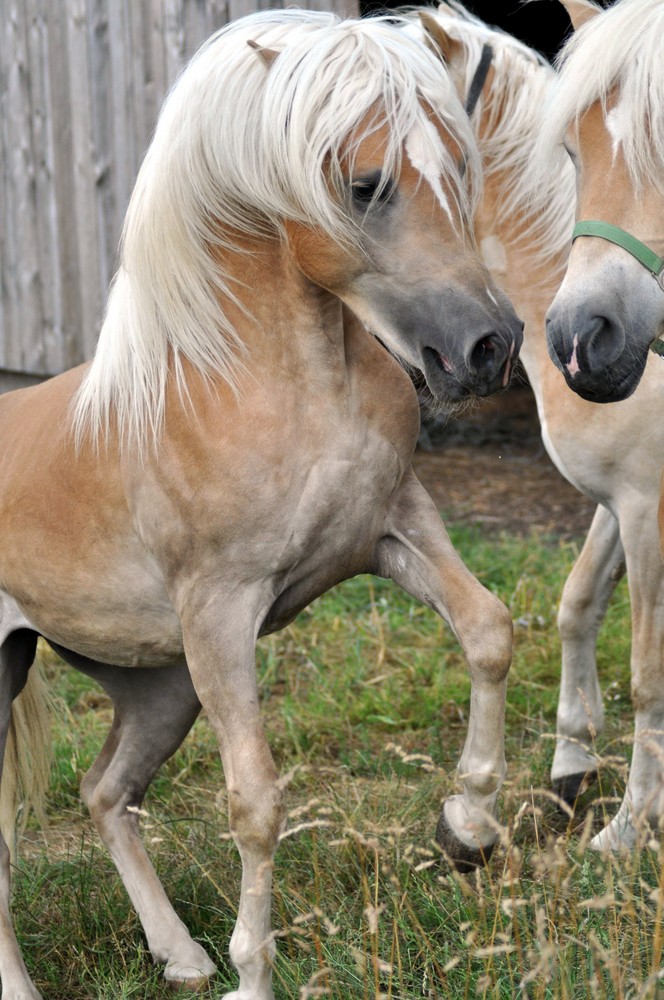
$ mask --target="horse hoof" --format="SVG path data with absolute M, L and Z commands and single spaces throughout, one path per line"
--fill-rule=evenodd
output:
M 166 979 L 167 982 L 173 992 L 184 993 L 201 993 L 206 991 L 210 983 L 210 978 L 205 976 L 188 979 Z
M 203 955 L 205 960 L 195 965 L 190 965 L 183 962 L 169 964 L 164 971 L 164 978 L 173 991 L 192 993 L 200 993 L 206 991 L 212 977 L 216 971 L 216 968 L 207 955 Z
M 597 771 L 586 771 L 564 776 L 552 782 L 553 792 L 573 810 L 578 799 L 597 779 Z
M 436 830 L 435 838 L 445 856 L 458 872 L 465 874 L 482 867 L 486 866 L 491 856 L 495 845 L 495 841 L 488 845 L 475 848 L 460 841 L 445 818 L 444 811 L 441 811 Z

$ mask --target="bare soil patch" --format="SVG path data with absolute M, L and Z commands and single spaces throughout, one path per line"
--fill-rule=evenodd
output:
M 417 449 L 414 464 L 416 473 L 444 515 L 446 523 L 464 522 L 480 524 L 488 530 L 528 535 L 532 530 L 564 539 L 583 539 L 590 523 L 596 505 L 567 482 L 550 460 L 542 444 L 534 398 L 530 386 L 517 384 L 501 395 L 485 400 L 476 411 L 429 429 L 429 442 Z

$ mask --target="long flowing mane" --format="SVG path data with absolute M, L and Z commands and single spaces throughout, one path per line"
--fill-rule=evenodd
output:
M 466 177 L 441 141 L 437 154 L 439 168 L 453 188 L 464 217 L 471 218 L 481 174 L 474 138 L 452 85 L 435 56 L 415 40 L 404 38 L 388 20 L 341 20 L 333 14 L 296 10 L 269 10 L 229 23 L 202 47 L 179 78 L 164 105 L 129 204 L 122 235 L 120 265 L 111 289 L 96 354 L 75 402 L 74 421 L 78 443 L 88 432 L 97 437 L 115 423 L 121 440 L 142 444 L 162 426 L 167 381 L 172 376 L 186 400 L 182 359 L 203 373 L 219 375 L 235 388 L 247 351 L 223 304 L 236 301 L 232 281 L 222 261 L 237 250 L 238 234 L 279 239 L 286 219 L 320 227 L 337 241 L 359 246 L 360 233 L 341 208 L 341 156 L 348 153 L 349 135 L 360 143 L 359 124 L 368 120 L 367 132 L 388 123 L 391 137 L 386 166 L 398 169 L 403 142 L 415 126 L 431 130 L 425 107 L 435 109 L 441 124 L 466 153 Z M 264 59 L 254 46 L 278 52 L 275 59 Z
M 541 55 L 511 35 L 478 19 L 454 0 L 431 12 L 450 37 L 461 43 L 465 50 L 465 92 L 468 93 L 485 44 L 491 45 L 493 80 L 483 87 L 473 117 L 476 124 L 485 116 L 479 143 L 486 178 L 494 176 L 498 182 L 497 224 L 514 234 L 514 245 L 537 253 L 542 261 L 560 260 L 568 250 L 574 218 L 575 183 L 574 170 L 563 148 L 557 149 L 542 176 L 534 175 L 532 167 L 532 150 L 542 129 L 549 96 L 555 83 L 556 74 L 550 63 Z
M 572 35 L 560 52 L 557 60 L 558 80 L 553 92 L 542 137 L 543 155 L 547 156 L 553 146 L 561 143 L 568 124 L 577 122 L 587 108 L 599 100 L 605 107 L 610 97 L 618 100 L 612 114 L 619 125 L 622 153 L 635 186 L 654 184 L 664 191 L 664 4 L 659 0 L 619 0 L 605 10 L 598 7 L 599 15 L 588 20 Z

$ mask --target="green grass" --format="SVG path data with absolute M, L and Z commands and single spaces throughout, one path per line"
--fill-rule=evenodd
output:
M 632 723 L 629 701 L 629 605 L 624 583 L 618 590 L 600 638 L 599 659 L 607 702 L 607 727 L 596 748 L 606 761 L 600 772 L 602 805 L 587 794 L 575 822 L 557 808 L 548 790 L 560 655 L 555 619 L 561 587 L 576 555 L 575 546 L 541 538 L 489 537 L 479 531 L 455 528 L 452 539 L 474 573 L 509 605 L 516 623 L 507 717 L 508 778 L 501 798 L 502 838 L 488 869 L 465 877 L 443 865 L 432 837 L 442 799 L 455 787 L 454 771 L 465 736 L 469 685 L 458 645 L 443 622 L 388 583 L 366 577 L 352 580 L 325 596 L 283 632 L 259 643 L 259 669 L 267 733 L 281 772 L 293 772 L 289 789 L 290 828 L 277 854 L 273 917 L 280 947 L 274 975 L 277 1000 L 322 996 L 345 1000 L 485 997 L 578 1000 L 662 996 L 663 892 L 661 847 L 651 842 L 638 855 L 606 858 L 583 851 L 589 837 L 616 808 L 624 782 Z M 146 954 L 140 927 L 109 859 L 93 834 L 78 798 L 78 783 L 104 739 L 111 707 L 91 682 L 47 656 L 47 667 L 59 699 L 54 724 L 56 752 L 46 846 L 32 830 L 15 874 L 13 907 L 28 966 L 47 1000 L 171 996 Z M 227 831 L 225 791 L 214 740 L 204 718 L 155 781 L 145 805 L 144 836 L 157 868 L 180 915 L 220 967 L 209 995 L 218 998 L 238 984 L 226 956 L 238 895 L 240 865 Z

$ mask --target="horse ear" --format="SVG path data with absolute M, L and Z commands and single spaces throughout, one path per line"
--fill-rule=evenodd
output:
M 560 0 L 569 15 L 572 26 L 575 31 L 579 29 L 586 22 L 601 12 L 601 8 L 588 0 Z
M 424 10 L 419 10 L 419 17 L 428 42 L 437 54 L 442 54 L 443 59 L 447 64 L 451 64 L 455 55 L 463 55 L 463 46 L 459 41 L 451 37 L 431 14 Z M 441 4 L 441 8 L 447 5 Z
M 261 58 L 269 69 L 279 54 L 279 51 L 262 46 L 254 40 L 250 39 L 246 42 Z

